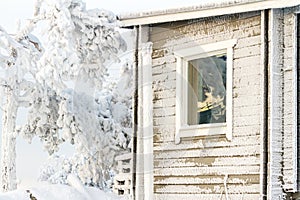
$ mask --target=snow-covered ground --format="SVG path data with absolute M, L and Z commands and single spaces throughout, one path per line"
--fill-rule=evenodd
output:
M 1 194 L 0 195 L 0 200 L 115 200 L 120 199 L 118 200 L 124 199 L 126 198 L 120 198 L 113 194 L 106 193 L 98 189 L 89 187 L 85 188 L 85 193 L 83 193 L 79 191 L 75 188 L 70 186 L 64 185 L 41 185 L 43 186 L 26 189 L 18 190 Z
M 112 193 L 106 193 L 103 191 L 96 188 L 88 187 L 83 186 L 78 179 L 74 176 L 69 176 L 68 181 L 70 185 L 51 184 L 43 183 L 39 186 L 26 189 L 21 189 L 5 193 L 0 193 L 0 200 L 126 200 L 130 197 L 119 197 Z

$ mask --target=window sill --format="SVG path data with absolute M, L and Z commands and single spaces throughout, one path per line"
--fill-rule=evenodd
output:
M 190 138 L 199 136 L 203 136 L 222 135 L 228 135 L 228 128 L 226 123 L 215 123 L 217 124 L 213 124 L 193 125 L 184 125 L 179 128 L 176 135 L 175 140 L 176 144 L 180 143 L 181 138 Z M 231 140 L 232 139 L 227 137 L 227 139 Z

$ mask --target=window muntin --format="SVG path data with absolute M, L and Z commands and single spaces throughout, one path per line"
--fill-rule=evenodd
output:
M 188 61 L 188 85 L 187 122 L 188 125 L 206 124 L 222 123 L 226 123 L 226 61 L 227 57 L 225 52 L 224 54 L 220 54 L 207 57 L 199 58 Z

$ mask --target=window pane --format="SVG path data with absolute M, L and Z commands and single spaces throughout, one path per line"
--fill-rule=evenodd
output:
M 188 124 L 191 125 L 202 124 L 217 123 L 221 123 L 226 122 L 226 57 L 226 53 L 221 55 L 216 55 L 208 57 L 192 60 L 188 62 L 188 81 L 189 85 L 188 90 Z

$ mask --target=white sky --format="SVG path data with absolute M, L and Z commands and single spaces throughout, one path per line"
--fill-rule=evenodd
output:
M 115 14 L 122 13 L 135 12 L 139 11 L 154 10 L 195 5 L 205 2 L 212 1 L 219 1 L 217 0 L 147 0 L 105 0 L 107 1 L 99 0 L 86 0 L 87 8 L 101 8 L 113 11 Z M 34 184 L 33 180 L 35 180 L 37 175 L 38 170 L 41 164 L 48 155 L 40 150 L 42 150 L 42 146 L 36 138 L 33 145 L 29 145 L 24 141 L 18 138 L 17 151 L 17 166 L 18 176 L 23 186 L 29 184 Z M 10 33 L 14 33 L 16 28 L 17 21 L 20 19 L 22 23 L 27 19 L 31 17 L 33 13 L 34 4 L 35 0 L 0 0 L 0 26 L 1 26 Z M 1 123 L 0 126 L 1 129 Z
M 101 8 L 106 9 L 112 11 L 117 14 L 120 13 L 136 12 L 139 11 L 154 10 L 170 8 L 187 6 L 196 5 L 203 3 L 204 2 L 219 1 L 221 0 L 104 0 L 85 0 L 86 4 L 88 8 Z M 28 19 L 32 16 L 35 0 L 0 0 L 0 25 L 6 28 L 9 32 L 13 32 L 15 29 L 16 23 L 18 19 Z

